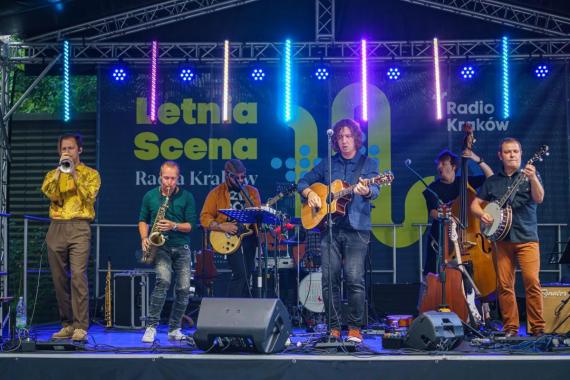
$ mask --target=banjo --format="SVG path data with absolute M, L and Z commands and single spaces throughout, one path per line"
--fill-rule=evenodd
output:
M 512 196 L 518 189 L 521 184 L 529 179 L 524 174 L 520 174 L 517 178 L 514 183 L 510 186 L 505 194 L 501 198 L 486 205 L 483 211 L 491 215 L 493 219 L 492 224 L 486 224 L 481 221 L 481 233 L 487 238 L 492 241 L 499 241 L 504 239 L 507 235 L 511 228 L 512 222 L 512 208 L 508 203 Z M 536 153 L 531 158 L 527 163 L 528 166 L 538 160 L 542 161 L 543 156 L 548 155 L 549 146 L 543 144 Z

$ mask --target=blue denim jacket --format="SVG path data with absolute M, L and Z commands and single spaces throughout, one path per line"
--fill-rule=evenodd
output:
M 351 185 L 358 181 L 358 177 L 367 178 L 371 178 L 379 175 L 377 161 L 371 158 L 367 157 L 362 168 L 360 175 L 354 174 L 361 156 L 360 151 L 352 159 L 348 160 L 344 159 L 339 153 L 332 157 L 332 181 L 339 179 L 347 182 Z M 370 201 L 378 197 L 379 191 L 378 185 L 370 185 L 371 195 L 369 199 L 353 193 L 353 198 L 348 207 L 348 214 L 350 226 L 356 230 L 371 230 L 371 220 L 370 216 L 371 212 Z M 298 190 L 300 194 L 308 187 L 314 183 L 319 182 L 328 185 L 328 170 L 327 159 L 323 160 L 303 177 L 298 183 Z

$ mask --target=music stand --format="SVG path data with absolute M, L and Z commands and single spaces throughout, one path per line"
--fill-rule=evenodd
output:
M 263 206 L 261 207 L 251 207 L 240 210 L 232 209 L 220 209 L 219 212 L 241 223 L 250 224 L 255 224 L 257 227 L 258 236 L 261 229 L 262 224 L 271 225 L 277 225 L 282 223 L 277 213 L 277 211 L 267 206 Z M 257 239 L 258 245 L 258 261 L 257 282 L 258 298 L 262 298 L 262 283 L 263 273 L 262 274 L 263 253 L 261 239 L 259 235 Z
M 562 253 L 560 258 L 558 262 L 558 264 L 570 264 L 570 239 L 568 239 L 567 243 L 566 241 L 566 246 L 565 250 Z

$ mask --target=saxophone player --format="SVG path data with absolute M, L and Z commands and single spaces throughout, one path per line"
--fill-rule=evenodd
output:
M 187 307 L 190 294 L 191 262 L 190 245 L 190 233 L 196 219 L 195 199 L 191 193 L 176 186 L 180 173 L 178 164 L 172 161 L 166 161 L 160 167 L 160 186 L 147 192 L 143 198 L 138 225 L 142 248 L 143 252 L 148 252 L 151 244 L 149 237 L 151 231 L 158 231 L 164 236 L 164 243 L 156 248 L 156 254 L 154 262 L 156 276 L 154 288 L 151 297 L 146 330 L 142 338 L 142 343 L 153 343 L 155 339 L 162 309 L 171 283 L 172 271 L 175 275 L 174 284 L 174 300 L 168 324 L 168 340 L 183 340 L 187 338 L 181 331 L 181 321 Z M 164 213 L 164 218 L 160 218 L 160 213 Z

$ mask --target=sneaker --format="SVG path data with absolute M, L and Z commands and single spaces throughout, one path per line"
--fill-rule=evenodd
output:
M 363 339 L 360 329 L 356 328 L 350 328 L 349 331 L 347 340 L 348 342 L 352 342 L 358 344 L 362 343 Z
M 169 340 L 180 341 L 187 340 L 187 336 L 182 333 L 180 328 L 178 328 L 168 332 L 168 338 Z
M 73 337 L 74 331 L 75 330 L 73 326 L 69 325 L 70 326 L 65 326 L 57 332 L 52 335 L 52 339 L 69 339 Z
M 505 336 L 506 338 L 513 337 L 517 337 L 518 335 L 518 331 L 514 330 L 509 330 L 505 332 Z
M 154 326 L 151 326 L 147 327 L 143 336 L 141 340 L 144 343 L 153 343 L 155 340 L 156 333 L 156 329 Z
M 332 328 L 329 334 L 329 338 L 336 340 L 340 340 L 341 336 L 341 332 L 340 329 L 336 328 Z
M 75 329 L 71 338 L 73 341 L 80 342 L 84 342 L 88 340 L 87 337 L 87 331 L 86 331 L 82 329 L 78 328 L 79 329 Z

